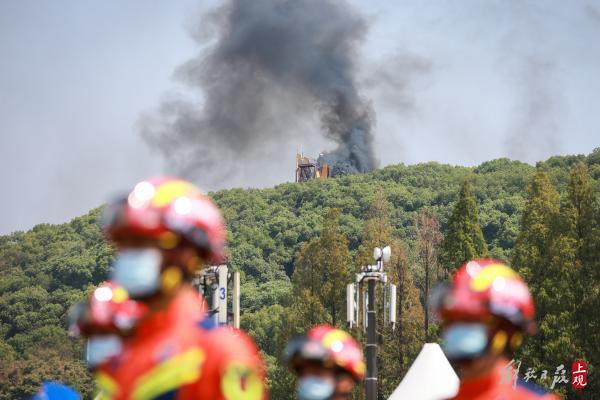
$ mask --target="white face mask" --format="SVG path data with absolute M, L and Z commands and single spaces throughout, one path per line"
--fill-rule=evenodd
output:
M 116 335 L 94 335 L 88 339 L 86 351 L 86 360 L 89 368 L 94 368 L 110 358 L 119 354 L 121 350 L 122 342 L 121 338 Z
M 160 277 L 162 258 L 160 251 L 152 248 L 145 248 L 141 249 L 131 249 L 120 251 L 114 263 L 111 275 L 111 279 L 124 288 L 132 298 L 142 298 L 156 293 L 160 287 Z
M 325 378 L 317 376 L 306 376 L 299 379 L 297 390 L 299 400 L 327 400 L 333 395 L 335 388 L 334 382 Z
M 488 343 L 488 330 L 485 324 L 479 323 L 457 323 L 448 327 L 443 331 L 442 336 L 443 342 L 442 346 L 446 355 L 449 360 L 472 359 L 480 356 L 486 350 Z

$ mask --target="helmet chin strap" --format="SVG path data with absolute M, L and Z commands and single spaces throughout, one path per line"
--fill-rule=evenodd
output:
M 176 266 L 172 265 L 163 270 L 161 273 L 161 292 L 165 294 L 170 294 L 178 289 L 183 278 L 183 274 L 180 268 Z
M 507 332 L 503 330 L 500 330 L 495 333 L 490 342 L 490 348 L 493 353 L 498 354 L 503 353 L 506 347 L 508 340 L 508 336 Z
M 520 347 L 523 341 L 523 334 L 520 332 L 516 332 L 511 336 L 510 341 L 510 349 L 514 351 Z
M 518 331 L 514 332 L 511 334 L 504 330 L 498 330 L 494 335 L 491 340 L 490 347 L 491 351 L 497 354 L 505 352 L 507 349 L 513 352 L 518 349 L 521 345 L 523 341 L 523 333 Z

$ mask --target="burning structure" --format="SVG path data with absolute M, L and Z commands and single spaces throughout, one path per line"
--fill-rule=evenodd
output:
M 255 159 L 265 154 L 265 147 L 278 148 L 279 144 L 286 143 L 296 134 L 290 127 L 302 120 L 319 121 L 321 135 L 336 146 L 316 161 L 304 162 L 302 155 L 298 164 L 301 179 L 370 171 L 378 165 L 372 145 L 375 114 L 370 101 L 360 93 L 358 82 L 358 48 L 365 38 L 369 22 L 346 1 L 330 0 L 227 0 L 198 21 L 198 30 L 193 37 L 201 49 L 198 54 L 177 68 L 175 77 L 190 90 L 189 94 L 166 97 L 155 112 L 144 114 L 138 123 L 143 137 L 170 161 L 170 170 L 191 179 L 195 177 L 221 182 L 243 163 L 253 169 Z M 327 173 L 323 173 L 323 163 L 328 164 Z
M 335 153 L 321 153 L 317 159 L 312 158 L 305 156 L 301 153 L 296 153 L 296 161 L 295 182 L 304 182 L 315 178 L 324 179 L 336 176 L 350 174 L 365 172 L 367 172 L 371 169 L 359 169 L 352 163 L 344 159 L 341 159 L 335 156 Z
M 330 177 L 330 168 L 321 155 L 317 160 L 304 156 L 300 153 L 296 153 L 296 165 L 295 182 L 304 182 L 315 178 L 326 179 Z

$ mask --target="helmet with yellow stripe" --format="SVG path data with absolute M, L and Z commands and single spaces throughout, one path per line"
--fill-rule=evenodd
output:
M 443 287 L 438 293 L 433 305 L 442 320 L 446 322 L 457 320 L 478 320 L 483 321 L 491 317 L 496 317 L 507 321 L 516 328 L 529 334 L 534 334 L 536 329 L 534 318 L 535 314 L 534 302 L 527 285 L 517 273 L 502 261 L 494 259 L 477 259 L 468 262 L 460 267 L 456 272 L 450 285 Z
M 296 339 L 291 342 L 286 349 L 285 356 L 292 368 L 299 371 L 305 363 L 317 363 L 327 368 L 338 369 L 351 375 L 356 381 L 360 381 L 364 377 L 366 368 L 362 351 L 355 339 L 346 332 L 329 325 L 320 325 L 312 328 L 305 336 Z
M 91 294 L 87 300 L 77 304 L 72 307 L 69 317 L 71 334 L 77 336 L 81 335 L 86 336 L 115 333 L 121 335 L 126 335 L 148 311 L 147 307 L 141 303 L 130 299 L 126 290 L 112 281 L 107 281 L 99 285 Z
M 107 206 L 103 218 L 104 231 L 108 238 L 120 244 L 136 239 L 153 240 L 160 248 L 171 249 L 182 243 L 188 244 L 195 248 L 204 259 L 210 262 L 221 262 L 224 257 L 226 231 L 223 218 L 218 208 L 206 194 L 190 182 L 175 177 L 160 177 L 139 182 L 126 196 Z
M 99 365 L 118 354 L 121 350 L 123 337 L 130 336 L 138 323 L 148 312 L 148 308 L 145 304 L 130 299 L 126 290 L 114 282 L 108 281 L 98 286 L 91 294 L 88 299 L 73 306 L 69 313 L 69 330 L 72 335 L 77 337 L 82 336 L 87 338 L 86 351 L 86 359 L 88 367 L 93 370 Z

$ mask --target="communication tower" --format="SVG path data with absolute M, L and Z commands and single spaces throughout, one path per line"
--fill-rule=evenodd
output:
M 367 342 L 366 357 L 367 361 L 366 388 L 366 400 L 377 400 L 377 371 L 376 356 L 377 352 L 375 291 L 377 282 L 383 283 L 384 295 L 384 322 L 391 325 L 395 330 L 396 318 L 396 286 L 387 282 L 387 276 L 384 272 L 384 263 L 389 261 L 391 254 L 391 249 L 388 245 L 383 248 L 374 248 L 374 255 L 375 265 L 366 265 L 361 268 L 361 272 L 355 275 L 355 282 L 347 285 L 347 322 L 351 328 L 360 322 L 362 316 L 362 325 L 367 334 Z M 363 305 L 363 312 L 361 317 L 360 308 L 361 301 Z

